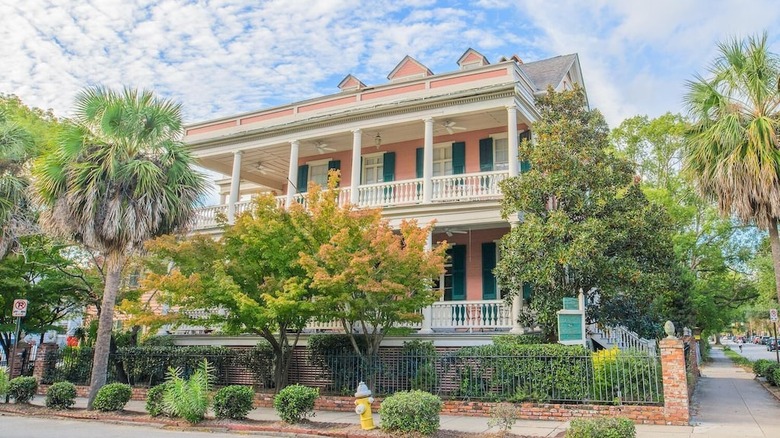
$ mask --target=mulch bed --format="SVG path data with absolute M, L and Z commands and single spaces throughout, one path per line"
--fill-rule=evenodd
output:
M 13 414 L 35 417 L 46 417 L 91 420 L 106 422 L 160 425 L 167 429 L 220 431 L 282 433 L 305 437 L 321 436 L 339 438 L 398 438 L 399 434 L 389 434 L 378 430 L 364 431 L 356 424 L 325 423 L 307 420 L 294 426 L 286 423 L 254 420 L 227 420 L 207 419 L 194 426 L 183 420 L 164 417 L 151 417 L 143 413 L 131 411 L 108 412 L 90 411 L 77 408 L 65 410 L 55 410 L 40 406 L 32 405 L 0 404 L 0 415 Z M 531 436 L 508 433 L 504 435 L 500 433 L 470 433 L 447 430 L 440 430 L 432 437 L 437 438 L 465 438 L 488 437 L 523 438 L 540 438 Z M 564 437 L 563 432 L 556 437 Z

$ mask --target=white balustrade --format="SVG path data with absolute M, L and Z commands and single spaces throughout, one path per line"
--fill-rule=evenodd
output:
M 364 207 L 373 207 L 388 206 L 419 203 L 422 199 L 422 191 L 423 179 L 414 179 L 365 185 L 359 186 L 359 194 L 358 198 L 359 206 Z
M 467 174 L 463 174 L 435 177 L 432 179 L 433 189 L 432 201 L 456 201 L 499 197 L 501 194 L 498 183 L 509 176 L 508 172 L 502 171 L 495 171 L 493 172 L 483 172 Z
M 511 314 L 511 309 L 504 300 L 480 300 L 478 301 L 443 301 L 434 303 L 432 307 L 432 329 L 465 329 L 469 331 L 476 329 L 508 329 L 512 327 Z
M 484 199 L 497 199 L 501 194 L 498 183 L 510 175 L 505 171 L 494 171 L 436 177 L 432 179 L 434 202 L 451 202 Z M 417 179 L 405 180 L 359 186 L 358 207 L 390 207 L 394 206 L 418 204 L 422 202 L 424 179 Z M 227 214 L 227 205 L 222 205 L 201 208 L 198 212 L 193 229 L 205 229 L 217 226 L 217 217 L 218 213 Z M 351 188 L 345 187 L 339 189 L 339 206 L 349 204 Z M 236 204 L 236 215 L 251 209 L 251 201 L 244 201 Z M 300 193 L 293 196 L 294 201 L 299 203 L 306 207 L 306 193 Z M 286 196 L 276 196 L 278 206 L 284 206 Z
M 617 347 L 622 350 L 631 349 L 646 352 L 650 354 L 656 354 L 657 350 L 656 345 L 656 341 L 642 338 L 636 333 L 623 326 L 603 326 L 599 324 L 590 324 L 586 330 L 592 335 L 595 335 L 601 338 L 606 342 Z

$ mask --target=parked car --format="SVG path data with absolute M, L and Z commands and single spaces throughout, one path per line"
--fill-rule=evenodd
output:
M 770 339 L 770 340 L 767 344 L 767 351 L 773 351 L 778 349 L 778 343 L 774 339 Z
M 763 336 L 761 340 L 761 344 L 764 345 L 768 345 L 770 338 L 771 340 L 770 336 Z

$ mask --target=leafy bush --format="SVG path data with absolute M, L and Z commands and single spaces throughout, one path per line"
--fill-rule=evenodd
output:
M 776 363 L 773 363 L 766 367 L 765 371 L 765 375 L 767 382 L 775 386 L 780 386 L 780 379 L 775 378 L 779 376 L 777 372 L 780 368 L 780 364 Z
M 396 373 L 402 379 L 395 379 L 401 381 L 406 380 L 409 386 L 403 389 L 421 390 L 431 392 L 435 391 L 438 386 L 438 375 L 436 371 L 436 364 L 438 357 L 436 350 L 432 342 L 422 341 L 408 341 L 403 344 L 399 366 L 400 368 Z M 394 392 L 400 389 L 394 388 Z
M 120 348 L 113 357 L 116 363 L 122 366 L 126 374 L 129 384 L 136 385 L 140 384 L 150 386 L 155 386 L 165 381 L 167 373 L 170 368 L 176 368 L 180 370 L 180 376 L 186 379 L 196 371 L 204 358 L 209 360 L 215 380 L 223 380 L 227 373 L 227 369 L 238 363 L 243 363 L 241 352 L 220 346 L 143 346 Z
M 7 394 L 14 399 L 16 403 L 29 403 L 29 401 L 33 399 L 37 391 L 38 384 L 36 379 L 33 377 L 18 377 L 11 380 L 8 385 L 8 390 Z
M 728 351 L 732 351 L 731 350 L 730 346 L 726 345 L 723 346 L 723 350 L 724 352 Z
M 766 377 L 766 372 L 767 368 L 775 362 L 765 359 L 757 359 L 753 364 L 753 371 L 757 376 Z
M 772 368 L 772 380 L 774 385 L 776 386 L 780 386 L 780 366 L 777 366 Z
M 327 388 L 342 395 L 351 395 L 361 380 L 370 381 L 369 372 L 380 373 L 381 369 L 378 359 L 370 364 L 362 357 L 356 353 L 348 335 L 340 334 L 323 334 L 310 336 L 307 345 L 310 361 L 313 365 L 323 370 L 322 378 L 333 383 Z M 358 335 L 355 340 L 361 351 L 365 351 L 367 343 L 365 337 Z
M 0 367 L 0 396 L 7 394 L 9 382 L 8 380 L 8 376 L 4 367 Z
M 634 424 L 628 418 L 596 418 L 594 419 L 576 419 L 571 421 L 570 426 L 566 433 L 566 438 L 636 438 L 636 429 Z
M 519 413 L 518 409 L 512 404 L 508 403 L 500 403 L 492 408 L 490 414 L 491 417 L 487 424 L 490 428 L 498 426 L 505 435 L 511 429 L 518 419 Z
M 514 344 L 504 343 L 500 345 L 487 345 L 461 348 L 445 360 L 447 370 L 453 366 L 459 378 L 459 396 L 467 398 L 485 398 L 498 401 L 536 401 L 540 402 L 582 400 L 586 398 L 589 392 L 587 384 L 592 368 L 590 354 L 583 346 L 567 346 L 556 344 Z
M 493 344 L 500 347 L 514 347 L 520 345 L 535 345 L 544 343 L 543 339 L 539 335 L 527 334 L 520 334 L 518 335 L 508 334 L 506 335 L 502 335 L 494 336 L 492 339 Z
M 253 407 L 254 395 L 254 391 L 249 387 L 237 385 L 232 385 L 220 389 L 215 395 L 213 407 L 216 418 L 244 419 L 248 413 Z
M 119 411 L 123 409 L 132 396 L 132 390 L 130 385 L 119 383 L 112 383 L 103 386 L 98 391 L 93 403 L 93 408 L 97 410 L 106 412 L 113 411 Z
M 273 348 L 268 341 L 262 340 L 254 347 L 242 353 L 242 358 L 241 363 L 251 370 L 256 382 L 264 388 L 271 388 L 275 385 L 273 384 L 274 366 L 274 353 Z
M 592 398 L 601 401 L 614 401 L 619 404 L 624 401 L 635 402 L 650 402 L 660 400 L 662 391 L 660 364 L 656 358 L 640 351 L 623 351 L 617 348 L 598 351 L 592 355 L 594 384 Z
M 145 409 L 149 414 L 150 416 L 155 417 L 165 414 L 163 403 L 163 398 L 166 387 L 165 383 L 153 387 L 148 390 L 145 405 Z
M 210 405 L 210 392 L 214 376 L 214 371 L 209 362 L 204 359 L 200 364 L 197 370 L 187 379 L 183 378 L 181 369 L 175 368 L 169 369 L 168 375 L 163 396 L 164 411 L 172 416 L 183 418 L 193 424 L 202 420 Z
M 75 404 L 76 390 L 75 386 L 69 382 L 58 382 L 51 385 L 47 391 L 46 400 L 46 406 L 55 409 L 67 409 Z
M 285 422 L 292 424 L 299 422 L 304 418 L 314 416 L 314 407 L 316 399 L 319 397 L 319 390 L 301 385 L 297 384 L 284 387 L 274 398 L 273 406 L 281 419 Z
M 381 404 L 380 412 L 382 428 L 387 431 L 396 432 L 415 432 L 427 435 L 431 435 L 439 429 L 440 421 L 439 414 L 442 407 L 442 401 L 438 396 L 422 391 L 402 391 L 385 398 Z

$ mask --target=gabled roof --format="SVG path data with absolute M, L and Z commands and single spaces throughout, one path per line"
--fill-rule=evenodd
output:
M 392 71 L 387 77 L 390 81 L 412 76 L 432 76 L 433 72 L 421 63 L 408 55 L 406 55 Z
M 555 88 L 560 84 L 566 74 L 577 60 L 577 54 L 569 54 L 543 60 L 527 63 L 520 64 L 520 69 L 531 79 L 538 90 L 543 91 L 549 85 Z
M 352 74 L 348 74 L 338 85 L 337 87 L 343 91 L 348 90 L 358 90 L 366 87 L 367 86 L 354 76 Z
M 466 65 L 470 65 L 477 64 L 481 66 L 490 65 L 486 57 L 472 48 L 468 48 L 458 60 L 457 63 L 462 69 Z

